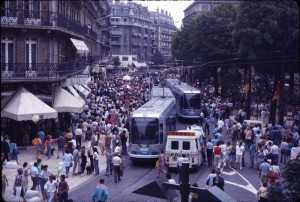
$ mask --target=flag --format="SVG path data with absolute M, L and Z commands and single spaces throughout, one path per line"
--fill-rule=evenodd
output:
M 280 99 L 280 82 L 278 82 L 274 95 L 272 99 L 272 100 L 276 100 L 275 99 L 277 100 Z
M 247 97 L 247 95 L 250 89 L 249 79 L 247 75 L 245 80 L 244 87 L 244 91 Z

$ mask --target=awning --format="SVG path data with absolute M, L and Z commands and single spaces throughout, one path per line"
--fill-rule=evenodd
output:
M 72 86 L 67 86 L 73 96 L 74 96 L 78 99 L 85 103 L 85 102 L 82 98 L 76 91 Z
M 42 119 L 46 119 L 57 118 L 58 114 L 57 111 L 52 108 L 38 98 L 27 90 L 25 88 L 21 88 L 11 99 L 9 103 L 7 103 L 2 112 L 3 117 L 9 118 L 18 121 L 23 121 L 32 120 L 33 115 L 37 115 Z
M 82 86 L 80 85 L 73 85 L 75 89 L 76 89 L 86 98 L 87 98 L 90 92 L 91 91 L 89 91 Z
M 91 90 L 86 84 L 82 84 L 83 87 L 90 92 L 91 92 Z
M 89 50 L 87 46 L 84 41 L 79 40 L 71 38 L 70 39 L 75 47 L 76 47 L 77 51 L 77 53 L 82 54 L 86 54 L 90 51 Z
M 59 112 L 63 112 L 80 113 L 84 110 L 84 107 L 85 103 L 74 96 L 68 92 L 64 89 L 60 87 L 56 87 L 55 92 L 55 94 L 53 108 Z
M 138 68 L 143 67 L 147 67 L 147 64 L 145 63 L 139 63 L 135 61 L 132 61 L 135 67 Z

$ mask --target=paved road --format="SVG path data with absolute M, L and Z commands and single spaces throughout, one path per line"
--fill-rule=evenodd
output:
M 165 175 L 158 179 L 156 177 L 156 171 L 154 168 L 154 163 L 145 163 L 133 164 L 127 156 L 123 157 L 126 168 L 124 175 L 120 183 L 114 183 L 112 176 L 106 177 L 104 171 L 98 176 L 90 179 L 71 191 L 70 194 L 71 198 L 75 201 L 91 201 L 91 195 L 94 188 L 99 182 L 100 177 L 106 179 L 110 196 L 110 200 L 116 202 L 121 201 L 125 202 L 134 201 L 156 201 L 154 202 L 167 201 L 162 199 L 136 194 L 132 192 L 154 181 L 161 183 L 166 181 Z M 222 176 L 225 180 L 225 192 L 232 197 L 239 201 L 257 201 L 255 193 L 260 186 L 258 175 L 258 171 L 246 167 L 241 170 L 235 170 L 227 166 L 223 171 Z M 205 187 L 206 178 L 211 171 L 211 167 L 207 167 L 206 163 L 203 163 L 198 172 L 191 171 L 189 176 L 190 184 L 197 183 L 201 189 Z M 178 173 L 175 171 L 170 172 L 178 183 Z M 250 166 L 250 162 L 248 157 L 248 153 L 246 153 L 245 158 L 246 166 Z M 176 129 L 182 129 L 187 126 L 184 124 L 178 124 Z M 175 200 L 180 202 L 180 196 Z M 228 137 L 224 136 L 226 141 Z

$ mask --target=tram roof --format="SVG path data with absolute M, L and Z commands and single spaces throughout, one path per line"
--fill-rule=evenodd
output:
M 177 79 L 167 79 L 167 83 L 168 83 L 170 88 L 178 90 L 184 93 L 200 93 L 200 90 L 197 89 Z
M 138 117 L 145 117 L 143 118 L 149 117 L 154 118 L 158 118 L 165 114 L 172 108 L 175 106 L 175 98 L 164 98 L 156 97 L 158 98 L 153 98 L 149 101 L 136 110 L 134 111 L 132 116 L 133 118 Z
M 153 98 L 158 97 L 166 97 L 171 98 L 169 97 L 174 97 L 173 93 L 171 92 L 170 88 L 166 87 L 163 88 L 159 87 L 153 87 L 152 90 L 152 96 Z

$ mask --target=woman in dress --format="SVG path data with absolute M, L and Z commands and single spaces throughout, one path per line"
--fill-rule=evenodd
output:
M 229 164 L 232 168 L 236 168 L 235 161 L 236 163 L 236 150 L 234 144 L 233 142 L 233 144 L 230 151 L 228 155 Z
M 69 150 L 66 150 L 64 155 L 63 157 L 63 161 L 65 166 L 66 172 L 66 178 L 68 178 L 69 170 L 71 166 L 71 164 L 73 160 L 73 156 L 70 152 Z
M 160 164 L 160 169 L 162 172 L 167 173 L 168 171 L 166 166 L 165 165 L 165 154 L 164 150 L 161 150 L 161 152 L 159 156 Z
M 30 174 L 29 175 L 30 171 L 29 173 L 28 163 L 26 162 L 24 162 L 23 165 L 23 178 L 22 185 L 24 189 L 25 193 L 27 191 L 28 187 L 28 177 Z
M 43 146 L 44 146 L 45 149 L 46 147 L 48 158 L 49 160 L 51 158 L 51 154 L 52 144 L 54 140 L 53 140 L 51 135 L 47 135 L 46 140 L 47 141 L 45 141 Z

